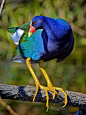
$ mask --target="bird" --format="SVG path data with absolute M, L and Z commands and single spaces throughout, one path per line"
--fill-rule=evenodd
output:
M 17 46 L 16 48 L 16 52 L 19 54 L 13 58 L 14 63 L 15 62 L 26 63 L 27 66 L 33 77 L 37 88 L 33 100 L 34 101 L 35 99 L 39 88 L 45 91 L 46 92 L 46 96 L 47 98 L 46 102 L 47 112 L 49 108 L 49 98 L 48 91 L 54 92 L 53 93 L 53 100 L 57 94 L 58 96 L 57 90 L 61 91 L 64 95 L 65 97 L 65 103 L 63 107 L 65 107 L 67 104 L 67 95 L 63 89 L 59 87 L 54 87 L 47 73 L 43 67 L 43 62 L 46 62 L 53 59 L 57 59 L 56 63 L 57 62 L 60 62 L 67 58 L 72 51 L 74 46 L 74 38 L 71 26 L 70 25 L 67 21 L 61 18 L 58 18 L 54 19 L 49 17 L 43 16 L 34 16 L 31 21 L 22 25 L 18 27 L 7 28 L 7 31 L 11 33 L 11 35 L 12 39 Z M 40 70 L 41 70 L 46 80 L 47 84 L 47 86 L 46 87 L 40 84 L 40 83 L 31 65 L 33 63 L 39 63 Z

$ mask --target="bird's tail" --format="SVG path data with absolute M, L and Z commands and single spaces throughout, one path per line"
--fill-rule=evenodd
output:
M 24 63 L 26 62 L 26 59 L 22 57 L 19 55 L 15 56 L 12 60 L 13 62 Z

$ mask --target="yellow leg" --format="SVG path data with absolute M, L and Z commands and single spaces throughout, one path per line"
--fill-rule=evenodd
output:
M 63 107 L 65 107 L 67 103 L 67 95 L 62 88 L 56 87 L 53 86 L 49 77 L 45 70 L 43 68 L 43 60 L 40 60 L 39 65 L 42 72 L 47 82 L 47 86 L 51 89 L 53 89 L 55 91 L 56 90 L 60 90 L 65 96 L 65 103 Z M 53 96 L 53 100 L 55 98 L 55 94 L 57 93 L 54 92 Z
M 47 110 L 48 112 L 49 106 L 49 98 L 48 91 L 51 91 L 56 94 L 58 93 L 52 89 L 48 87 L 42 86 L 39 81 L 31 66 L 31 58 L 27 58 L 26 60 L 26 64 L 33 77 L 34 78 L 37 89 L 33 99 L 33 102 L 35 100 L 39 87 L 45 91 L 46 92 L 47 100 L 46 104 Z

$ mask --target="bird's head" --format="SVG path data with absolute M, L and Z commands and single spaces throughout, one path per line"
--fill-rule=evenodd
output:
M 28 36 L 29 37 L 38 29 L 42 29 L 43 21 L 43 16 L 36 16 L 31 20 L 30 25 Z

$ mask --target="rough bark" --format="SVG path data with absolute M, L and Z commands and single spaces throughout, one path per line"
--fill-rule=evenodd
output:
M 12 85 L 0 84 L 0 95 L 2 99 L 10 99 L 17 100 L 28 101 L 32 101 L 36 90 L 36 87 L 30 86 L 29 85 L 25 86 L 18 86 Z M 67 105 L 80 108 L 81 109 L 82 109 L 86 110 L 86 94 L 81 93 L 77 92 L 74 92 L 65 90 L 65 93 L 66 91 L 68 97 L 68 101 Z M 62 92 L 58 91 L 57 91 L 59 95 L 59 97 L 56 95 L 55 99 L 53 101 L 52 96 L 53 93 L 49 91 L 49 99 L 50 103 L 59 103 L 64 104 L 65 97 L 64 96 Z M 40 89 L 39 89 L 38 93 L 36 97 L 35 102 L 41 102 L 45 103 L 46 101 L 46 95 L 45 91 L 44 91 Z

